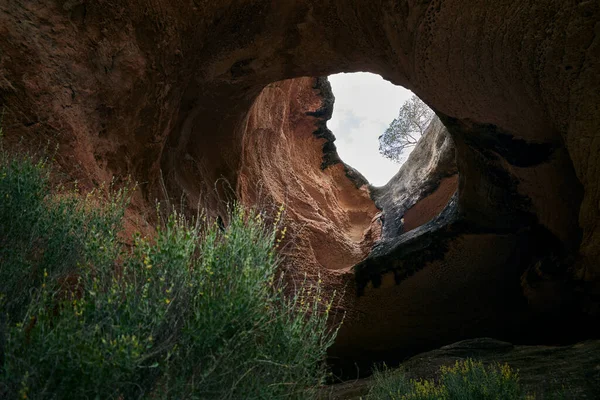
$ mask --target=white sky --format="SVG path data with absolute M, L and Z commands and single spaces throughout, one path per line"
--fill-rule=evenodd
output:
M 384 186 L 399 169 L 401 165 L 384 158 L 379 152 L 379 145 L 378 138 L 398 115 L 399 110 L 403 103 L 412 96 L 412 92 L 402 87 L 396 86 L 375 74 L 359 72 L 360 73 L 343 73 L 329 76 L 335 100 L 333 115 L 327 125 L 336 137 L 335 145 L 342 160 L 359 171 L 375 186 Z

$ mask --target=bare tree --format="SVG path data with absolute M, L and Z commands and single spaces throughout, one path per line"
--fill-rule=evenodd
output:
M 433 110 L 427 106 L 424 102 L 414 94 L 409 100 L 404 103 L 400 109 L 398 117 L 394 119 L 386 130 L 384 134 L 379 137 L 379 150 L 382 155 L 396 162 L 400 162 L 402 153 L 407 149 L 415 146 L 434 116 Z

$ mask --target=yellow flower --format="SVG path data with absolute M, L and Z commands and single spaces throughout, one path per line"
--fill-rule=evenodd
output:
M 170 304 L 171 300 L 167 298 L 166 297 L 165 302 L 166 304 Z

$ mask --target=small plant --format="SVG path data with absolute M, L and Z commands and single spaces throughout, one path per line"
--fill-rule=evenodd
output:
M 368 399 L 395 400 L 504 400 L 528 399 L 519 383 L 518 373 L 514 371 L 507 365 L 494 365 L 486 367 L 482 363 L 468 359 L 464 361 L 457 361 L 453 367 L 441 367 L 439 380 L 409 380 L 402 372 L 386 370 L 376 372 L 374 376 L 374 383 L 368 395 Z

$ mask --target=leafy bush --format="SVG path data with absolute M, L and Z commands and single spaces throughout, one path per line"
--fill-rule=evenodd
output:
M 36 160 L 30 155 L 11 156 L 0 147 L 0 304 L 12 321 L 21 319 L 34 289 L 40 286 L 44 273 L 51 280 L 64 277 L 81 263 L 90 263 L 104 266 L 111 265 L 119 253 L 115 235 L 119 231 L 127 194 L 123 192 L 115 193 L 109 201 L 98 204 L 96 197 L 91 195 L 82 200 L 74 193 L 65 193 L 51 197 L 47 159 Z
M 101 207 L 97 196 L 85 198 L 50 194 L 46 162 L 33 162 L 32 157 L 10 158 L 4 152 L 0 161 L 0 194 L 11 200 L 0 205 L 0 290 L 4 297 L 4 348 L 0 363 L 0 398 L 84 398 L 113 399 L 145 398 L 230 399 L 313 398 L 326 375 L 323 359 L 337 332 L 327 327 L 327 316 L 331 303 L 322 301 L 319 287 L 303 283 L 295 294 L 287 295 L 283 281 L 277 274 L 278 259 L 274 248 L 284 232 L 266 224 L 258 213 L 238 207 L 233 208 L 228 226 L 222 232 L 217 224 L 202 223 L 192 224 L 174 213 L 159 229 L 154 239 L 135 236 L 131 248 L 123 248 L 117 241 L 126 195 L 120 191 Z
M 368 399 L 408 400 L 511 400 L 528 398 L 524 393 L 519 383 L 518 373 L 514 371 L 507 365 L 494 365 L 486 367 L 480 362 L 467 359 L 466 361 L 456 362 L 454 366 L 441 368 L 441 375 L 438 381 L 428 380 L 410 380 L 402 373 L 386 370 L 376 372 L 374 376 L 374 383 L 368 395 Z

